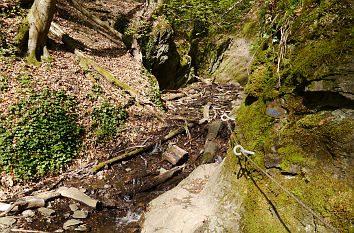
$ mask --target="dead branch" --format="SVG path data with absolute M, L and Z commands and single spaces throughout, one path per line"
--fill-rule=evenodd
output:
M 10 229 L 11 232 L 18 232 L 33 233 L 50 233 L 48 232 L 35 230 L 31 230 L 19 229 Z
M 96 172 L 101 169 L 105 166 L 116 162 L 124 159 L 129 158 L 133 156 L 143 152 L 147 150 L 153 149 L 156 143 L 152 143 L 132 151 L 116 157 L 106 161 L 100 163 L 92 168 L 92 172 Z M 173 131 L 172 131 L 160 140 L 158 140 L 162 143 L 166 142 L 167 141 L 177 135 L 185 131 L 185 125 L 184 125 L 180 127 Z M 190 123 L 189 122 L 188 127 L 192 127 L 196 125 L 192 123 Z

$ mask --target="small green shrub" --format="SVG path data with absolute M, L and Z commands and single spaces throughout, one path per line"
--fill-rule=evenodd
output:
M 112 139 L 114 139 L 120 136 L 120 132 L 119 128 L 125 122 L 128 117 L 127 112 L 119 106 L 115 107 L 108 103 L 104 103 L 98 108 L 94 108 L 92 112 L 91 117 L 93 122 L 91 127 L 94 129 L 96 142 L 101 142 L 105 143 Z
M 9 87 L 8 84 L 8 80 L 7 78 L 2 76 L 1 74 L 0 77 L 0 94 L 1 92 L 5 92 L 7 91 Z
M 48 173 L 54 173 L 65 168 L 66 164 L 78 155 L 82 140 L 81 136 L 83 131 L 81 127 L 77 124 L 77 115 L 75 112 L 76 102 L 74 98 L 61 91 L 53 91 L 45 90 L 39 93 L 32 92 L 27 100 L 23 99 L 19 101 L 14 105 L 8 108 L 6 114 L 2 115 L 0 119 L 0 164 L 1 168 L 15 174 L 20 179 L 33 179 Z
M 21 6 L 21 1 L 19 0 L 17 0 L 10 3 L 10 4 L 2 8 L 0 8 L 0 17 L 3 18 L 13 18 L 17 16 L 23 16 L 25 12 L 25 11 Z

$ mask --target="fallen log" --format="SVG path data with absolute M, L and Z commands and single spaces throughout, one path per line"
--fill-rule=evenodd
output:
M 170 162 L 171 164 L 175 165 L 179 163 L 181 161 L 180 165 L 184 159 L 185 162 L 185 159 L 188 154 L 188 152 L 179 147 L 175 145 L 172 145 L 168 147 L 168 149 L 164 152 L 162 157 L 166 160 Z
M 143 152 L 150 149 L 153 149 L 156 143 L 152 143 L 132 151 L 116 157 L 106 161 L 100 163 L 92 168 L 92 172 L 96 172 L 101 169 L 105 166 L 116 162 L 133 156 Z M 167 141 L 177 135 L 185 131 L 185 126 L 182 126 L 176 129 L 177 130 L 172 131 L 160 140 L 158 140 L 162 143 L 166 142 Z M 189 122 L 188 127 L 192 127 L 196 124 L 190 123 Z
M 185 167 L 185 165 L 180 165 L 182 166 L 178 166 L 164 172 L 156 176 L 152 177 L 149 181 L 142 185 L 137 187 L 135 187 L 131 190 L 130 191 L 126 191 L 125 194 L 134 194 L 146 191 L 159 185 L 163 183 L 172 177 L 175 173 L 179 171 Z

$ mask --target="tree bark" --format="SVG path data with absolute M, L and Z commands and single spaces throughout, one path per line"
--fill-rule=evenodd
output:
M 56 6 L 56 0 L 35 0 L 27 16 L 23 22 L 18 33 L 16 41 L 17 41 L 17 45 L 22 54 L 26 54 L 27 60 L 31 63 L 36 63 L 41 60 L 41 57 L 47 55 L 46 44 L 47 36 L 50 26 L 52 20 L 55 12 Z

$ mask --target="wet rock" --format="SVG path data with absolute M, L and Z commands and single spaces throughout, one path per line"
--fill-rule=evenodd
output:
M 87 218 L 88 214 L 88 212 L 86 211 L 78 210 L 74 212 L 73 217 L 74 218 L 79 219 L 83 219 Z
M 3 225 L 7 226 L 11 226 L 16 223 L 16 219 L 14 217 L 10 217 L 8 216 L 6 217 L 1 217 L 0 220 L 0 224 Z
M 47 208 L 42 207 L 37 210 L 43 215 L 47 217 L 53 216 L 55 214 L 55 210 Z
M 70 204 L 69 207 L 72 212 L 73 210 L 73 212 L 78 210 L 78 208 L 77 204 Z
M 81 220 L 71 219 L 67 221 L 66 221 L 63 226 L 64 230 L 67 230 L 75 228 L 76 226 L 82 224 L 83 222 Z
M 94 199 L 93 199 L 79 190 L 79 189 L 73 187 L 69 188 L 65 187 L 62 187 L 58 189 L 58 191 L 62 196 L 70 198 L 83 203 L 93 208 L 97 208 L 98 204 L 98 201 Z
M 22 212 L 22 216 L 27 217 L 34 217 L 35 215 L 34 211 L 30 210 L 26 210 Z

